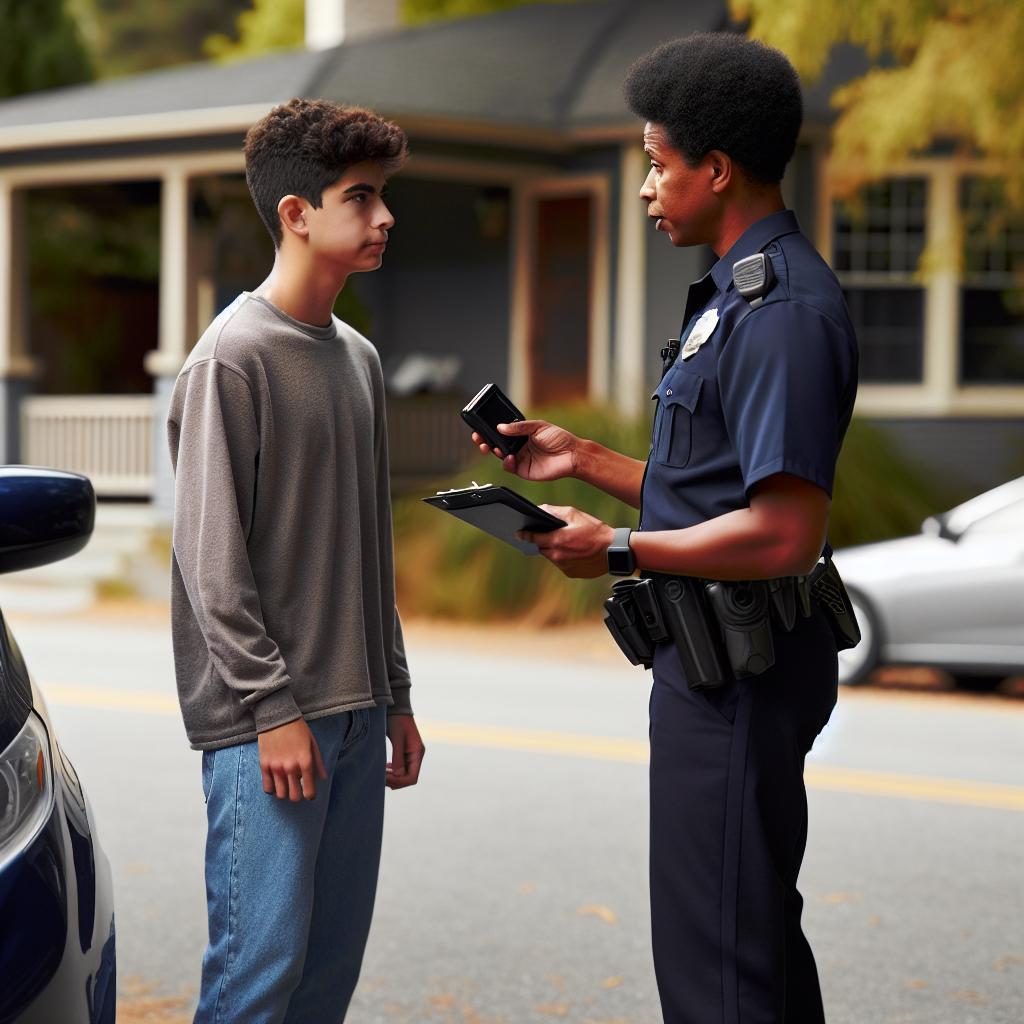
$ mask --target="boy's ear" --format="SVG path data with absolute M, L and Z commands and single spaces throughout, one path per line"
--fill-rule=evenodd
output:
M 286 195 L 278 203 L 277 210 L 283 230 L 302 237 L 308 236 L 309 229 L 306 221 L 307 202 L 300 197 L 293 195 Z

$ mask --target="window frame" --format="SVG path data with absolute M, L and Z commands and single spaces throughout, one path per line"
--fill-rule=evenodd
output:
M 859 388 L 856 410 L 858 414 L 891 418 L 942 417 L 1000 417 L 1024 415 L 1024 384 L 989 385 L 960 383 L 960 334 L 961 288 L 967 278 L 961 274 L 959 185 L 963 177 L 981 176 L 1002 177 L 1002 168 L 994 161 L 955 157 L 927 157 L 914 159 L 894 166 L 886 178 L 925 177 L 927 184 L 925 244 L 927 252 L 950 251 L 950 258 L 920 271 L 917 279 L 924 290 L 923 375 L 920 383 L 862 383 Z M 836 197 L 827 154 L 819 151 L 817 166 L 817 244 L 822 255 L 833 265 L 833 201 Z

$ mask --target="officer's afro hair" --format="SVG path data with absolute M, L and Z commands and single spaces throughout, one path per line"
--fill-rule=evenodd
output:
M 285 195 L 298 195 L 319 209 L 324 190 L 337 182 L 349 167 L 365 161 L 376 161 L 387 176 L 401 168 L 408 155 L 407 137 L 401 128 L 368 110 L 356 107 L 345 107 L 325 101 L 296 98 L 277 106 L 249 129 L 244 144 L 247 183 L 260 216 L 278 247 L 283 239 L 277 205 Z
M 664 128 L 670 140 L 692 167 L 711 150 L 720 149 L 736 161 L 752 180 L 768 185 L 781 181 L 786 166 L 794 151 L 802 120 L 802 96 L 797 72 L 781 52 L 732 32 L 695 34 L 665 43 L 634 62 L 624 84 L 625 99 L 633 113 Z

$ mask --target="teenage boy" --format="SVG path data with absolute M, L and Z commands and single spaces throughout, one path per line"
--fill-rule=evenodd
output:
M 250 129 L 245 141 L 246 177 L 256 207 L 275 242 L 272 274 L 254 292 L 242 294 L 213 321 L 187 359 L 174 388 L 167 426 L 176 481 L 172 579 L 172 628 L 179 697 L 188 739 L 201 756 L 208 823 L 206 858 L 209 940 L 204 959 L 196 1024 L 302 1024 L 343 1021 L 357 980 L 373 910 L 381 843 L 384 791 L 416 784 L 424 751 L 412 714 L 409 676 L 395 600 L 383 375 L 375 348 L 331 311 L 350 274 L 379 269 L 393 219 L 382 197 L 386 178 L 401 166 L 408 152 L 403 130 L 367 111 L 298 98 L 276 108 Z M 392 761 L 386 765 L 385 731 L 392 742 Z
M 529 538 L 568 576 L 630 575 L 637 570 L 686 594 L 677 577 L 724 581 L 774 580 L 772 587 L 791 594 L 825 551 L 835 465 L 855 401 L 858 359 L 856 342 L 839 283 L 784 206 L 780 183 L 799 135 L 802 113 L 800 80 L 783 54 L 734 33 L 710 33 L 668 42 L 636 62 L 625 83 L 627 103 L 646 122 L 642 140 L 651 168 L 640 193 L 653 227 L 677 247 L 708 244 L 719 259 L 687 295 L 679 347 L 666 348 L 649 458 L 640 462 L 539 420 L 508 425 L 501 432 L 531 439 L 504 467 L 529 480 L 580 478 L 641 510 L 640 530 L 617 529 L 575 509 L 553 508 L 568 526 Z M 732 678 L 714 689 L 694 688 L 675 644 L 660 642 L 654 654 L 650 720 L 650 890 L 655 965 L 665 1024 L 824 1024 L 824 1010 L 814 958 L 802 930 L 797 880 L 808 831 L 803 759 L 830 715 L 837 693 L 837 646 L 822 606 L 816 601 L 785 628 L 772 628 L 774 665 L 757 675 Z M 764 274 L 741 294 L 733 275 L 754 263 Z

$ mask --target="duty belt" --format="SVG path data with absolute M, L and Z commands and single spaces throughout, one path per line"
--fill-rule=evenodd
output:
M 605 624 L 630 663 L 650 669 L 658 643 L 674 643 L 690 688 L 716 687 L 735 679 L 761 674 L 775 663 L 773 627 L 790 633 L 800 618 L 809 618 L 816 603 L 826 614 L 839 651 L 857 645 L 861 636 L 844 585 L 829 557 L 818 564 L 809 576 L 780 578 L 763 581 L 726 582 L 657 573 L 616 581 L 606 602 Z

